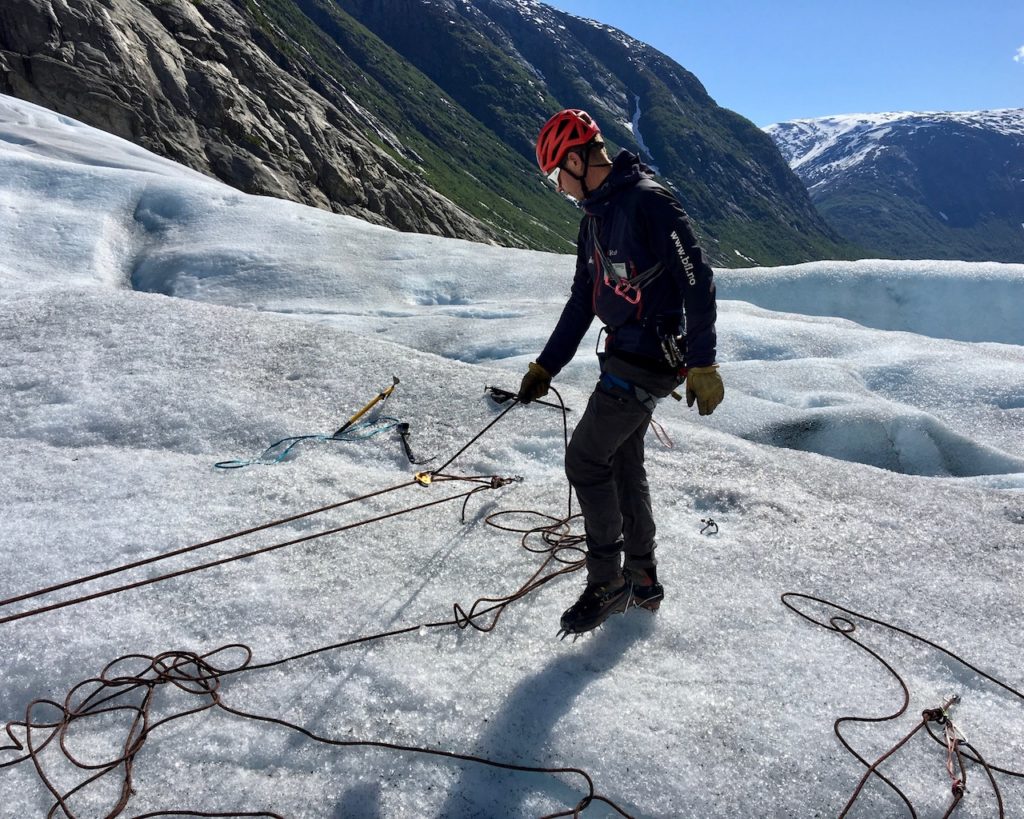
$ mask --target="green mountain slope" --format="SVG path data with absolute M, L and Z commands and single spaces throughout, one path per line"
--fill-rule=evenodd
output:
M 531 165 L 461 107 L 455 100 L 336 4 L 327 0 L 248 0 L 249 11 L 266 36 L 294 61 L 289 70 L 303 73 L 321 94 L 341 107 L 349 97 L 358 106 L 369 111 L 399 139 L 399 146 L 380 143 L 399 160 L 418 171 L 432 187 L 496 230 L 500 242 L 510 245 L 567 252 L 575 235 L 574 209 L 552 195 Z
M 694 220 L 710 253 L 718 264 L 769 264 L 848 255 L 852 252 L 818 215 L 801 185 L 769 138 L 749 121 L 716 105 L 696 78 L 666 56 L 612 28 L 566 14 L 540 3 L 482 0 L 470 4 L 443 0 L 426 4 L 404 0 L 337 0 L 338 4 L 372 30 L 526 158 L 533 159 L 533 140 L 540 124 L 558 107 L 584 107 L 597 117 L 611 143 L 637 151 L 656 168 L 662 181 L 677 191 Z

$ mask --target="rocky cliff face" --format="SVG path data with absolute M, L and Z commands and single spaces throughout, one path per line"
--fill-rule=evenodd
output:
M 1024 262 L 1024 108 L 964 113 L 902 113 L 847 115 L 779 123 L 766 129 L 809 190 L 813 201 L 834 229 L 882 257 Z
M 364 134 L 386 132 L 367 111 L 347 102 L 340 88 L 331 98 L 313 89 L 308 75 L 317 73 L 283 53 L 254 22 L 246 6 L 223 0 L 6 0 L 0 7 L 0 91 L 47 107 L 140 144 L 150 150 L 217 177 L 246 192 L 282 197 L 404 229 L 490 241 L 497 233 L 431 189 L 421 177 L 395 158 L 403 148 L 395 143 L 389 152 Z M 325 86 L 331 86 L 331 77 L 319 77 Z

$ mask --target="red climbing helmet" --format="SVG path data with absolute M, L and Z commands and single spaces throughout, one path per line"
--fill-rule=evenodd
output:
M 552 116 L 541 129 L 536 142 L 536 156 L 538 164 L 544 174 L 549 175 L 559 167 L 570 149 L 586 145 L 600 134 L 600 128 L 588 113 L 580 109 L 565 109 Z

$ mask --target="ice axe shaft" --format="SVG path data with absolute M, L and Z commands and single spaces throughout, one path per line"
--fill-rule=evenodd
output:
M 337 431 L 333 433 L 332 437 L 338 437 L 354 424 L 375 406 L 380 402 L 385 400 L 391 395 L 395 388 L 400 382 L 398 376 L 393 376 L 393 384 L 389 387 L 380 393 L 357 412 L 341 427 Z

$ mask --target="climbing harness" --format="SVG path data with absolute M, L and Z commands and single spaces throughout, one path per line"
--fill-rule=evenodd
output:
M 625 263 L 613 263 L 602 247 L 598 237 L 596 217 L 588 216 L 588 228 L 589 236 L 594 248 L 594 263 L 597 275 L 601 276 L 605 285 L 611 287 L 614 293 L 632 305 L 639 305 L 642 299 L 642 288 L 655 279 L 666 269 L 660 261 L 641 272 L 637 272 L 634 265 L 632 277 Z
M 602 371 L 600 381 L 606 389 L 617 388 L 633 396 L 652 414 L 661 400 L 645 389 L 607 371 Z

